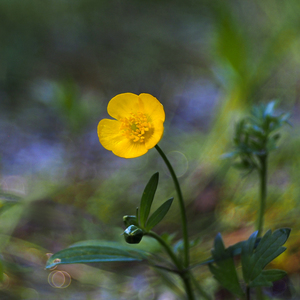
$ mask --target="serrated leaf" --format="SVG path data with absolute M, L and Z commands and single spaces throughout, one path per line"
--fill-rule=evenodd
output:
M 152 204 L 154 197 L 158 184 L 159 177 L 159 173 L 155 173 L 150 179 L 145 188 L 141 199 L 140 205 L 140 209 L 139 213 L 140 217 L 140 223 L 141 227 L 145 227 L 146 222 L 148 218 Z
M 254 247 L 256 240 L 257 232 L 253 233 L 247 241 L 243 244 L 242 251 L 242 256 L 241 260 L 244 279 L 247 284 L 252 287 L 257 286 L 272 286 L 271 274 L 273 274 L 276 279 L 276 274 L 269 272 L 263 271 L 266 265 L 270 263 L 274 259 L 287 249 L 282 246 L 288 238 L 290 233 L 290 228 L 283 228 L 277 230 L 272 233 L 271 230 L 267 231 L 259 243 L 255 251 L 254 252 Z
M 128 246 L 124 246 L 120 244 L 112 242 L 92 241 L 86 241 L 75 244 L 66 249 L 64 249 L 52 255 L 48 260 L 46 264 L 46 269 L 50 269 L 60 264 L 92 263 L 99 262 L 111 262 L 116 261 L 120 262 L 133 261 L 141 261 L 147 259 L 148 253 L 139 249 L 134 249 Z
M 252 233 L 248 240 L 243 242 L 242 247 L 242 254 L 241 259 L 242 265 L 247 265 L 247 264 L 250 259 L 253 252 L 255 243 L 257 238 L 258 232 L 259 231 L 254 231 L 256 232 Z M 243 274 L 244 279 L 246 283 L 249 282 L 249 275 L 250 269 L 248 268 L 242 268 Z
M 209 268 L 212 273 L 217 281 L 225 288 L 234 294 L 240 296 L 245 295 L 239 283 L 239 282 L 234 262 L 233 257 L 229 251 L 225 249 L 221 234 L 218 234 L 215 239 L 214 244 L 214 248 L 212 251 L 212 256 L 214 260 L 215 265 L 211 263 L 209 264 Z
M 160 222 L 165 216 L 169 210 L 172 204 L 173 200 L 173 198 L 170 198 L 159 207 L 150 217 L 146 224 L 146 230 L 150 230 Z
M 250 282 L 249 287 L 255 287 L 262 286 L 271 287 L 273 286 L 272 282 L 275 281 L 279 280 L 286 276 L 287 274 L 285 271 L 281 270 L 274 269 L 272 270 L 263 270 L 254 280 Z
M 230 246 L 226 249 L 232 257 L 239 255 L 242 253 L 242 249 L 243 245 L 246 241 L 242 241 Z M 215 260 L 211 257 L 207 259 L 193 266 L 207 265 L 205 264 L 207 264 L 215 262 L 213 261 Z M 257 238 L 255 244 L 255 249 L 259 243 L 261 239 L 262 238 Z

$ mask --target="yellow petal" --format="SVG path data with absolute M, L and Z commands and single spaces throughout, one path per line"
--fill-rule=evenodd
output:
M 143 93 L 138 96 L 131 93 L 124 93 L 116 96 L 110 100 L 107 108 L 109 115 L 117 120 L 113 120 L 105 119 L 99 122 L 98 127 L 98 134 L 100 143 L 108 150 L 112 151 L 115 155 L 126 158 L 132 158 L 140 156 L 144 154 L 158 143 L 162 137 L 164 129 L 163 124 L 165 117 L 163 106 L 156 98 L 149 94 Z
M 121 143 L 124 138 L 121 131 L 120 130 L 120 124 L 118 121 L 114 120 L 106 119 L 104 119 L 99 122 L 97 129 L 97 131 L 100 143 L 102 144 L 104 148 L 108 150 L 112 150 L 113 148 Z
M 164 122 L 165 120 L 165 114 L 163 106 L 155 97 L 151 95 L 146 93 L 143 93 L 139 95 L 139 99 L 141 100 L 140 104 L 142 107 L 144 113 L 148 116 L 150 116 L 152 121 L 160 120 Z
M 136 113 L 138 111 L 139 107 L 139 97 L 136 95 L 132 93 L 124 93 L 118 95 L 111 99 L 108 105 L 107 110 L 109 115 L 114 118 L 118 120 L 122 118 L 127 117 L 132 113 Z
M 146 148 L 144 143 L 135 143 L 131 141 L 125 139 L 116 147 L 111 151 L 116 155 L 120 157 L 127 158 L 133 158 L 141 156 L 148 152 L 148 149 Z
M 158 143 L 161 139 L 163 135 L 164 130 L 163 121 L 158 121 L 153 124 L 154 130 L 153 134 L 145 141 L 145 146 L 147 149 L 151 149 L 152 148 L 156 145 L 158 144 Z
M 120 157 L 127 158 L 132 158 L 140 156 L 144 154 L 148 151 L 144 143 L 135 143 L 125 137 L 120 130 L 120 122 L 113 120 L 108 119 L 104 119 L 99 122 L 97 130 L 100 143 L 101 143 L 104 148 L 111 151 L 116 155 Z

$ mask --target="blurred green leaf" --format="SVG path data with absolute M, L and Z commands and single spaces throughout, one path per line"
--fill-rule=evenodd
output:
M 266 265 L 270 263 L 274 259 L 286 250 L 286 248 L 282 246 L 288 238 L 291 230 L 288 228 L 282 228 L 277 230 L 272 234 L 271 230 L 267 231 L 259 243 L 255 251 L 254 250 L 256 239 L 258 232 L 254 232 L 249 238 L 242 246 L 242 255 L 241 259 L 242 263 L 243 276 L 245 281 L 250 287 L 261 286 L 272 286 L 273 277 L 275 280 L 280 279 L 284 276 L 285 272 L 280 270 L 272 271 L 263 271 Z
M 4 270 L 2 262 L 2 259 L 0 259 L 0 282 L 4 281 L 3 280 L 3 274 Z
M 277 143 L 280 137 L 280 133 L 275 132 L 287 122 L 289 115 L 287 114 L 282 114 L 278 116 L 274 116 L 274 109 L 276 105 L 276 100 L 269 103 L 256 106 L 252 108 L 250 116 L 243 119 L 236 124 L 235 131 L 235 135 L 233 140 L 234 144 L 234 148 L 233 151 L 227 154 L 223 155 L 223 157 L 230 158 L 239 158 L 239 160 L 232 165 L 236 168 L 244 171 L 248 171 L 247 175 L 254 170 L 261 170 L 261 157 L 267 155 L 273 150 L 277 149 Z
M 146 226 L 146 230 L 150 230 L 160 222 L 165 216 L 169 210 L 172 204 L 174 198 L 170 198 L 165 202 L 152 214 L 147 222 Z
M 112 242 L 94 241 L 86 241 L 75 244 L 68 248 L 60 251 L 52 255 L 49 259 L 46 264 L 46 269 L 50 269 L 60 264 L 92 263 L 97 262 L 108 262 L 117 261 L 121 262 L 132 261 L 139 261 L 146 260 L 148 256 L 147 252 L 137 249 L 132 248 L 124 245 Z
M 159 177 L 159 173 L 157 172 L 151 177 L 145 188 L 141 199 L 140 206 L 139 215 L 140 213 L 140 225 L 144 228 L 149 215 L 151 207 L 154 197 L 158 184 Z
M 21 201 L 22 199 L 22 197 L 9 193 L 3 192 L 0 191 L 0 201 L 6 202 L 10 202 L 17 203 Z
M 234 294 L 240 296 L 245 295 L 239 283 L 239 282 L 234 262 L 232 254 L 226 249 L 225 249 L 221 234 L 219 233 L 216 237 L 214 243 L 214 249 L 210 252 L 212 252 L 212 256 L 214 260 L 214 264 L 209 263 L 209 268 L 211 272 L 214 276 L 217 281 L 225 288 Z
M 226 2 L 219 2 L 218 5 L 214 5 L 215 20 L 216 28 L 216 39 L 215 44 L 218 56 L 223 60 L 223 64 L 227 65 L 227 68 L 231 67 L 236 72 L 241 76 L 244 75 L 247 62 L 247 54 L 248 50 L 247 43 L 246 33 L 244 29 L 234 18 Z

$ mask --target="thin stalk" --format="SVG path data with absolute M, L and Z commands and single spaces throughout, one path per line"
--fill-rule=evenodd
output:
M 155 239 L 163 246 L 177 268 L 178 270 L 178 275 L 182 278 L 187 296 L 187 299 L 191 300 L 195 300 L 192 287 L 189 275 L 189 271 L 183 268 L 180 261 L 179 260 L 175 254 L 170 246 L 158 235 L 155 232 L 151 231 L 147 233 L 145 233 L 149 236 L 150 236 Z
M 246 300 L 250 300 L 250 288 L 247 284 L 246 291 Z
M 267 158 L 268 158 L 267 154 L 264 155 L 259 157 L 260 165 L 259 173 L 260 183 L 260 205 L 257 223 L 258 237 L 261 237 L 263 232 L 264 220 L 265 208 L 266 204 L 267 192 Z M 257 300 L 262 300 L 263 298 L 262 288 L 257 286 L 256 290 Z M 249 292 L 249 298 L 250 296 L 250 290 Z
M 161 156 L 165 163 L 168 168 L 174 183 L 175 187 L 178 197 L 180 207 L 182 226 L 183 237 L 184 243 L 184 267 L 187 268 L 189 267 L 189 243 L 187 225 L 187 221 L 185 207 L 183 198 L 180 186 L 177 177 L 173 168 L 168 159 L 164 153 L 158 145 L 154 146 L 158 152 Z
M 262 235 L 264 223 L 264 218 L 266 202 L 267 194 L 267 154 L 264 155 L 259 157 L 261 167 L 259 171 L 260 183 L 260 205 L 257 223 L 258 237 Z
M 195 298 L 193 292 L 192 286 L 191 283 L 190 276 L 189 272 L 185 272 L 180 275 L 183 281 L 185 286 L 185 290 L 187 294 L 187 299 L 192 300 L 196 299 Z
M 182 267 L 180 262 L 170 246 L 166 243 L 166 241 L 159 236 L 159 235 L 152 231 L 149 232 L 145 234 L 149 236 L 150 236 L 158 241 L 163 247 L 166 251 L 177 268 L 178 270 L 182 270 Z

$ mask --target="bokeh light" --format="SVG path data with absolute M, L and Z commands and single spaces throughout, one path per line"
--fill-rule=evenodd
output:
M 58 289 L 67 288 L 71 283 L 71 276 L 65 271 L 61 271 L 55 270 L 50 273 L 48 277 L 48 281 L 51 286 L 55 288 L 60 288 Z

